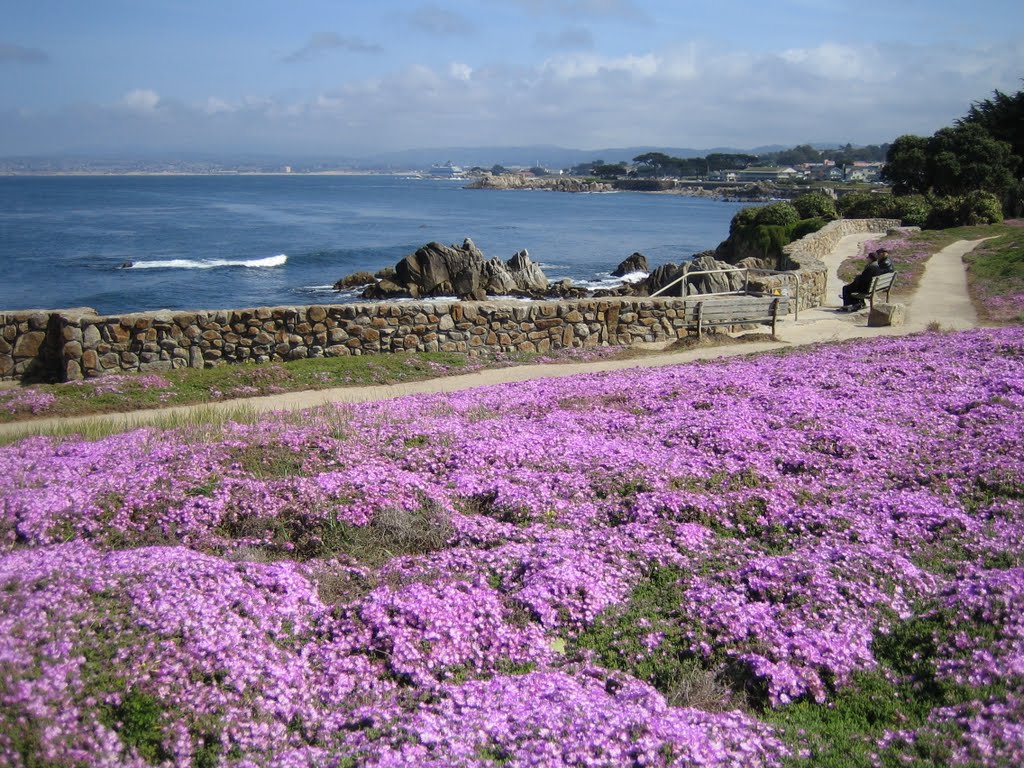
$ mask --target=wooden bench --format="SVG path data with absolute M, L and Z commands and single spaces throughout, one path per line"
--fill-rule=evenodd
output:
M 684 301 L 684 317 L 688 327 L 696 327 L 698 338 L 702 336 L 703 328 L 713 326 L 739 325 L 749 323 L 771 323 L 773 336 L 775 333 L 778 319 L 788 313 L 790 297 L 783 295 L 754 296 L 750 295 L 702 297 L 698 294 L 689 296 Z
M 869 304 L 869 309 L 873 307 L 874 300 L 876 293 L 885 292 L 885 301 L 889 302 L 889 295 L 897 274 L 895 271 L 874 276 L 867 290 L 863 292 L 854 292 L 849 295 L 854 299 L 861 302 L 867 300 Z

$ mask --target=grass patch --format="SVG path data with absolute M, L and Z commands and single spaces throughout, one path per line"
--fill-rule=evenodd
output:
M 969 293 L 981 320 L 992 324 L 1024 323 L 1024 228 L 1012 228 L 1009 232 L 982 243 L 964 258 L 967 267 Z
M 461 353 L 403 353 L 310 359 L 268 364 L 242 363 L 203 369 L 181 369 L 158 373 L 133 373 L 115 374 L 85 381 L 56 384 L 16 385 L 0 389 L 0 424 L 31 421 L 43 418 L 73 418 L 179 406 L 192 406 L 287 393 L 349 387 L 382 386 L 471 373 L 486 369 L 528 364 L 579 362 L 637 356 L 637 351 L 627 347 L 592 350 L 567 349 L 544 355 L 533 353 L 471 357 Z

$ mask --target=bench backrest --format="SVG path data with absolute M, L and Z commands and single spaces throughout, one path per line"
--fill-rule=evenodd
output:
M 699 310 L 702 321 L 709 324 L 728 324 L 733 321 L 738 324 L 747 321 L 761 321 L 772 318 L 776 313 L 780 318 L 789 312 L 789 296 L 769 296 L 759 297 L 751 296 L 703 298 L 698 295 L 692 295 L 685 299 L 685 317 L 688 322 L 696 322 Z
M 896 271 L 874 276 L 867 292 L 871 293 L 890 289 L 896 277 Z

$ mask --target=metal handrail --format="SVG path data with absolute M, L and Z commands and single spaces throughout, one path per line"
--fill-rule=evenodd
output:
M 686 271 L 679 277 L 650 295 L 649 298 L 654 298 L 675 285 L 686 280 L 689 276 L 704 274 L 715 274 L 725 272 L 744 272 L 744 287 L 743 291 L 732 291 L 702 294 L 700 294 L 705 296 L 718 295 L 733 295 L 741 293 L 746 293 L 749 285 L 749 273 L 750 269 L 747 267 L 731 267 L 727 268 L 710 270 L 700 270 Z M 681 292 L 681 296 L 686 295 Z

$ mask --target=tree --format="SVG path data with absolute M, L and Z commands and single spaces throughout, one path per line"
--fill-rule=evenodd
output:
M 814 149 L 811 145 L 804 144 L 779 153 L 776 158 L 776 162 L 780 165 L 795 165 L 805 163 L 813 163 L 820 162 L 822 153 L 818 150 Z
M 881 172 L 882 179 L 890 182 L 896 195 L 919 193 L 926 193 L 930 187 L 928 172 L 928 138 L 912 135 L 904 135 L 899 137 L 890 145 L 885 164 Z
M 1019 91 L 1011 96 L 996 90 L 991 98 L 972 103 L 967 115 L 956 122 L 957 127 L 976 123 L 995 139 L 1009 143 L 1013 154 L 1024 161 L 1024 91 Z M 1024 168 L 1018 167 L 1018 173 L 1024 173 Z
M 743 154 L 711 153 L 704 160 L 709 171 L 732 170 L 741 170 L 758 161 L 758 156 Z
M 928 142 L 928 174 L 932 189 L 940 195 L 960 195 L 977 190 L 991 192 L 1001 197 L 1013 186 L 1020 161 L 1013 153 L 1009 143 L 994 138 L 979 123 L 966 123 L 960 126 L 940 129 Z
M 604 178 L 608 179 L 615 178 L 626 175 L 627 169 L 624 163 L 613 164 L 595 163 L 591 168 L 592 174 L 600 178 Z

